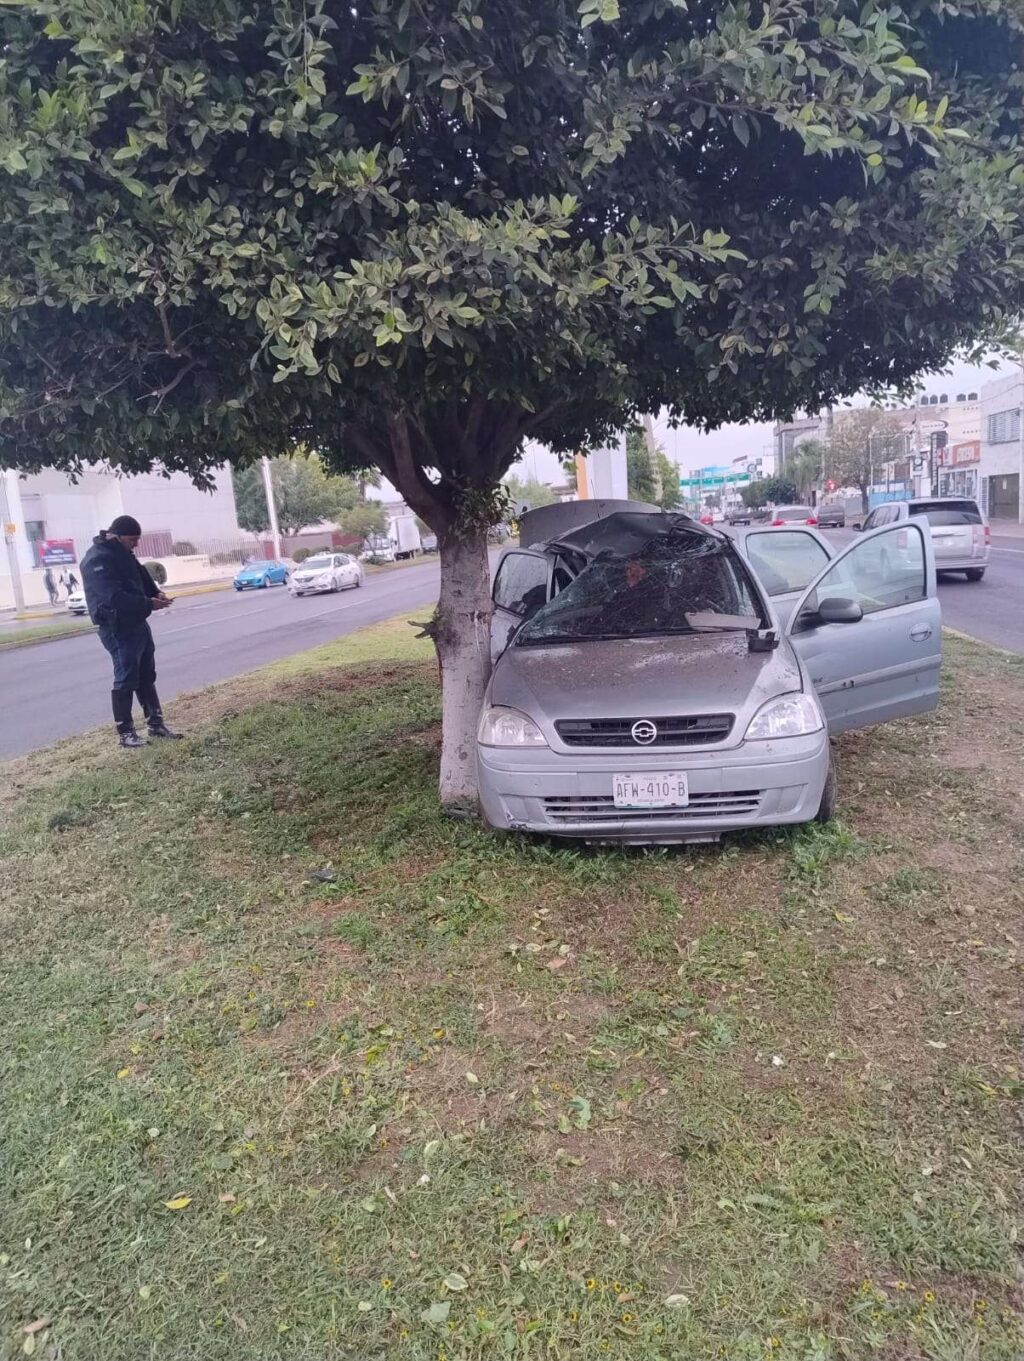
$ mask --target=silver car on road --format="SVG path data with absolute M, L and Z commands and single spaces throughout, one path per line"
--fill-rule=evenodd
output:
M 495 665 L 478 727 L 478 769 L 483 810 L 491 826 L 601 842 L 660 843 L 716 840 L 726 831 L 829 817 L 836 798 L 829 734 L 930 710 L 937 704 L 942 632 L 933 551 L 926 520 L 864 534 L 836 555 L 809 527 L 750 530 L 737 541 L 680 515 L 626 513 L 606 517 L 533 549 L 512 549 L 500 563 L 495 582 Z

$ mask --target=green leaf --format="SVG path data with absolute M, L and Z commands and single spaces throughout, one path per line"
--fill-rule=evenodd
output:
M 145 196 L 147 191 L 147 186 L 143 183 L 133 178 L 125 178 L 121 180 L 122 185 L 135 197 L 140 198 Z
M 750 130 L 746 119 L 738 114 L 734 114 L 731 121 L 733 133 L 745 148 L 749 145 L 750 137 Z

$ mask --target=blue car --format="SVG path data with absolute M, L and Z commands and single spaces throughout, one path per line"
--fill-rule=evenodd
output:
M 257 560 L 248 563 L 238 571 L 234 579 L 234 587 L 237 592 L 247 588 L 265 588 L 272 584 L 287 584 L 289 577 L 289 570 L 283 562 L 268 560 Z

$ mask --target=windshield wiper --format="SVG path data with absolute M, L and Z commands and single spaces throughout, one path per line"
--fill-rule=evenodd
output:
M 516 640 L 519 646 L 533 646 L 537 645 L 599 641 L 625 640 L 637 635 L 622 633 L 588 633 L 586 634 L 552 634 L 533 637 L 524 637 Z
M 757 616 L 726 614 L 706 611 L 685 614 L 686 622 L 693 631 L 744 631 L 757 630 L 762 627 L 762 622 Z

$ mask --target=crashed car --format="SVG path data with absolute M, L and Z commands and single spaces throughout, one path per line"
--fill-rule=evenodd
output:
M 495 576 L 493 646 L 496 661 L 479 721 L 477 749 L 480 795 L 485 818 L 494 827 L 600 842 L 661 843 L 717 840 L 723 832 L 830 818 L 836 803 L 836 781 L 829 735 L 931 710 L 937 705 L 942 625 L 928 524 L 904 524 L 865 535 L 837 553 L 815 534 L 822 553 L 817 563 L 806 544 L 784 543 L 781 535 L 813 533 L 807 529 L 764 530 L 735 542 L 728 534 L 677 515 L 620 511 L 534 547 L 506 552 Z

